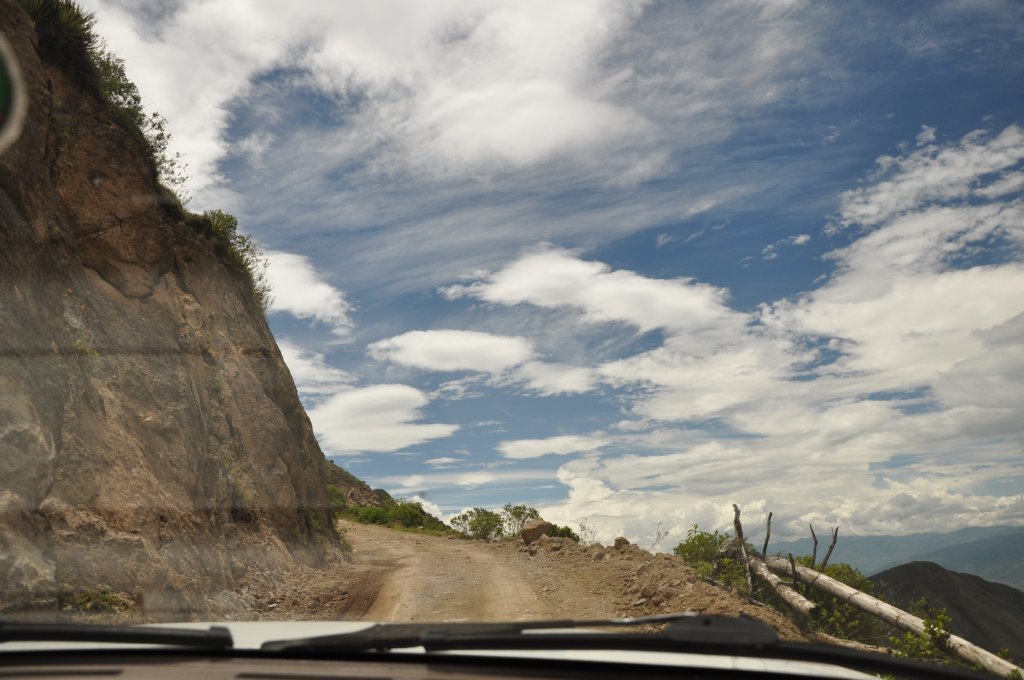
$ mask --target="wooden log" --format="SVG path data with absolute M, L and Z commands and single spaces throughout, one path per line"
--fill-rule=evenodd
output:
M 813 617 L 817 612 L 820 606 L 805 598 L 774 574 L 770 572 L 764 563 L 754 558 L 750 558 L 748 562 L 753 573 L 763 580 L 772 590 L 781 599 L 790 607 L 805 617 Z
M 737 504 L 733 504 L 734 512 L 734 526 L 737 540 L 739 545 L 741 555 L 744 562 L 746 580 L 748 589 L 747 593 L 753 593 L 753 580 L 748 556 L 745 547 L 745 540 L 743 534 L 742 526 L 740 520 L 740 509 Z
M 927 631 L 923 620 L 911 614 L 809 568 L 797 565 L 795 575 L 804 583 L 835 596 L 844 602 L 863 610 L 895 626 L 922 636 L 927 636 Z M 1024 674 L 1024 670 L 990 652 L 981 648 L 958 636 L 950 634 L 945 643 L 945 649 L 969 663 L 979 665 L 991 672 L 1006 677 L 1011 677 L 1014 672 Z M 767 567 L 776 574 L 792 575 L 792 568 L 786 559 L 771 557 L 766 560 Z
M 892 655 L 892 650 L 888 648 L 835 637 L 821 632 L 812 631 L 805 633 L 811 640 L 824 643 L 860 651 L 889 655 Z

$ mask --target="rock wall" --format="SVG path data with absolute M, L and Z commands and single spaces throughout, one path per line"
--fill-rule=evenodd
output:
M 339 550 L 326 495 L 322 456 L 277 345 L 242 276 L 221 264 L 207 241 L 180 222 L 180 213 L 160 202 L 152 166 L 137 140 L 116 125 L 100 98 L 39 57 L 34 25 L 15 0 L 0 0 L 0 25 L 20 63 L 30 97 L 27 124 L 19 140 L 0 159 L 0 611 L 54 610 L 72 594 L 101 589 L 130 593 L 146 618 L 198 617 L 236 602 L 232 590 L 250 568 L 278 568 L 296 560 L 314 564 Z

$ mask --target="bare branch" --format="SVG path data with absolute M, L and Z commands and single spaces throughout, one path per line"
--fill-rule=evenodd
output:
M 815 568 L 816 563 L 816 559 L 818 544 L 818 540 L 814 531 L 812 523 L 809 526 L 813 541 L 812 557 L 811 562 L 811 568 Z
M 832 537 L 830 545 L 827 551 L 820 568 L 821 571 L 824 571 L 828 563 L 830 557 L 836 545 L 837 541 L 839 528 L 838 529 L 838 525 L 832 532 Z
M 799 592 L 799 581 L 798 572 L 796 568 L 795 560 L 792 553 L 788 553 L 788 559 L 791 566 L 791 572 L 793 580 L 793 588 Z M 766 560 L 767 563 L 767 557 Z
M 743 534 L 742 526 L 740 520 L 740 510 L 739 505 L 733 504 L 734 512 L 734 525 L 736 536 L 739 546 L 741 555 L 744 561 L 746 580 L 748 588 L 748 593 L 753 593 L 753 582 L 751 568 L 745 546 L 745 540 Z
M 762 556 L 767 556 L 767 551 L 770 537 L 771 533 L 771 522 L 773 514 L 772 512 L 768 512 L 767 522 L 766 535 L 763 546 L 762 552 Z

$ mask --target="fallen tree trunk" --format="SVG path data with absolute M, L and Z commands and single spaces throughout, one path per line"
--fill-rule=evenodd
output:
M 835 637 L 821 632 L 807 632 L 806 634 L 811 640 L 827 644 L 853 649 L 859 651 L 889 655 L 893 652 L 888 648 L 858 642 Z
M 922 636 L 927 636 L 925 624 L 920 618 L 809 568 L 797 565 L 795 575 L 790 564 L 786 559 L 778 557 L 768 557 L 766 561 L 767 567 L 775 573 L 795 576 L 808 585 L 833 595 L 846 603 L 859 608 L 895 626 Z M 950 634 L 945 643 L 945 648 L 967 662 L 980 665 L 990 672 L 1009 678 L 1015 673 L 1024 673 L 1023 669 L 981 648 L 958 636 Z
M 763 562 L 754 558 L 749 558 L 748 563 L 753 573 L 763 580 L 788 606 L 808 618 L 814 616 L 819 608 L 817 604 L 805 598 L 774 574 L 770 572 Z

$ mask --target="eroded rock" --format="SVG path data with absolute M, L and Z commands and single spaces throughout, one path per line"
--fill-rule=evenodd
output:
M 520 532 L 520 537 L 527 546 L 544 536 L 548 536 L 555 531 L 555 526 L 551 523 L 539 518 L 527 521 Z

